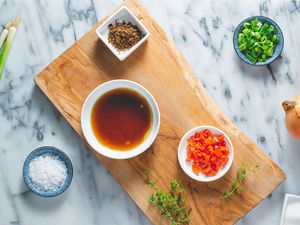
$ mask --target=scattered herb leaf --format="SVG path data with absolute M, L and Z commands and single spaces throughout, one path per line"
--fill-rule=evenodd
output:
M 149 198 L 149 204 L 157 207 L 160 212 L 162 216 L 168 217 L 171 221 L 171 225 L 186 225 L 190 223 L 189 215 L 191 211 L 191 208 L 187 207 L 183 195 L 184 189 L 180 184 L 175 178 L 170 184 L 170 189 L 168 193 L 164 191 L 157 186 L 157 181 L 151 178 L 151 173 L 148 169 L 145 173 L 147 177 L 145 182 L 152 187 L 155 191 L 155 193 L 152 193 Z
M 242 185 L 242 181 L 246 178 L 249 172 L 255 173 L 260 167 L 258 166 L 260 165 L 255 165 L 254 167 L 250 167 L 246 164 L 242 164 L 239 170 L 238 170 L 236 179 L 231 182 L 231 188 L 223 193 L 221 197 L 221 199 L 226 200 L 224 199 L 232 198 L 237 191 L 239 190 L 243 190 L 245 189 Z

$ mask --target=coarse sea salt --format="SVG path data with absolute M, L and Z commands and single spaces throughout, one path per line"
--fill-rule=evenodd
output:
M 61 160 L 58 156 L 51 153 L 46 153 L 32 159 L 30 163 L 29 164 L 29 177 L 31 180 L 34 186 L 40 190 L 45 191 L 55 191 L 63 184 L 67 177 L 67 168 L 64 161 Z

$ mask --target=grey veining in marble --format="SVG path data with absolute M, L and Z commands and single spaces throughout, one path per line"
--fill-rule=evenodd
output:
M 73 224 L 134 225 L 150 223 L 115 180 L 105 169 L 87 150 L 83 143 L 58 112 L 34 84 L 33 79 L 35 75 L 121 2 L 120 0 L 0 0 L 0 23 L 3 24 L 17 16 L 21 17 L 23 21 L 19 29 L 0 84 L 0 225 L 14 224 L 27 225 L 58 225 Z M 279 224 L 281 210 L 284 193 L 300 194 L 300 181 L 299 177 L 300 161 L 300 144 L 289 136 L 284 125 L 284 114 L 281 108 L 281 102 L 292 97 L 300 92 L 299 66 L 300 62 L 300 2 L 289 0 L 180 0 L 143 0 L 142 2 L 183 53 L 205 87 L 228 117 L 232 119 L 247 135 L 282 167 L 287 174 L 287 179 L 276 191 L 238 222 L 238 225 L 271 225 Z M 27 190 L 22 179 L 22 167 L 24 159 L 32 150 L 41 145 L 53 145 L 65 151 L 70 157 L 74 165 L 74 179 L 68 191 L 56 198 L 46 199 L 34 195 Z M 241 62 L 235 54 L 232 44 L 232 37 L 235 26 L 243 19 L 253 15 L 263 15 L 274 19 L 282 29 L 285 39 L 285 46 L 281 58 L 269 67 L 253 67 Z

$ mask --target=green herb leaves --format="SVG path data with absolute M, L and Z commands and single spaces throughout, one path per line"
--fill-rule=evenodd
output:
M 266 23 L 262 24 L 258 19 L 253 19 L 250 23 L 246 22 L 243 25 L 243 30 L 239 33 L 238 38 L 238 45 L 240 50 L 246 57 L 248 59 L 253 62 L 264 62 L 273 55 L 273 51 L 278 41 L 278 37 L 275 33 L 275 27 Z
M 150 205 L 156 206 L 159 211 L 160 211 L 161 215 L 168 217 L 171 221 L 171 225 L 184 225 L 189 224 L 190 220 L 188 217 L 191 211 L 191 208 L 188 208 L 185 204 L 185 200 L 182 195 L 183 195 L 184 189 L 175 178 L 170 184 L 170 188 L 169 192 L 165 192 L 157 186 L 157 181 L 150 178 L 150 173 L 149 171 L 145 173 L 147 176 L 146 183 L 150 185 L 155 191 L 155 193 L 151 194 L 148 201 Z
M 231 183 L 231 188 L 223 193 L 221 197 L 221 199 L 225 199 L 232 198 L 237 191 L 240 190 L 244 190 L 245 188 L 241 185 L 242 181 L 246 178 L 248 174 L 247 173 L 251 172 L 255 172 L 259 169 L 259 165 L 255 165 L 254 167 L 250 167 L 246 164 L 242 164 L 237 174 L 236 180 L 233 180 Z

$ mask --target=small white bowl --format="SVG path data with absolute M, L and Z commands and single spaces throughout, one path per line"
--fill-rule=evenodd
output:
M 300 196 L 289 194 L 285 194 L 284 203 L 283 203 L 281 219 L 280 225 L 287 225 L 291 223 L 288 223 L 292 221 L 295 222 L 291 224 L 299 224 L 300 218 L 299 212 L 298 209 L 300 207 L 295 207 L 295 204 L 299 205 L 300 203 Z M 290 209 L 288 209 L 288 206 L 290 206 L 294 208 L 294 210 Z
M 104 43 L 120 61 L 124 60 L 133 52 L 146 41 L 150 34 L 148 30 L 146 28 L 139 20 L 127 7 L 123 6 L 102 23 L 96 30 L 96 32 L 99 37 Z M 145 35 L 141 40 L 129 49 L 124 51 L 119 51 L 115 48 L 114 48 L 112 44 L 108 42 L 109 27 L 108 29 L 109 24 L 113 24 L 117 21 L 121 21 L 130 22 L 138 27 L 141 32 Z
M 149 148 L 154 141 L 158 133 L 160 124 L 160 114 L 158 106 L 154 98 L 149 91 L 139 84 L 133 81 L 125 80 L 119 79 L 121 80 L 114 80 L 106 82 L 100 85 L 91 92 L 85 101 L 82 109 L 81 116 L 81 124 L 83 133 L 85 138 L 88 143 L 94 150 L 103 155 L 110 158 L 119 159 L 126 159 L 134 157 L 142 153 Z M 124 151 L 110 148 L 105 146 L 97 140 L 92 128 L 91 121 L 91 115 L 93 107 L 97 100 L 103 95 L 108 92 L 118 88 L 127 88 L 137 92 L 147 100 L 151 109 L 152 115 L 152 123 L 149 134 L 141 144 L 133 148 L 134 149 Z
M 231 166 L 233 162 L 234 155 L 234 151 L 233 146 L 229 138 L 224 132 L 217 128 L 212 126 L 200 126 L 193 128 L 187 132 L 185 134 L 182 138 L 179 145 L 178 150 L 178 157 L 179 163 L 184 172 L 193 179 L 199 181 L 205 182 L 209 182 L 214 181 L 220 178 L 227 173 Z M 195 174 L 192 170 L 192 163 L 190 163 L 186 162 L 188 141 L 187 143 L 188 138 L 198 132 L 205 130 L 205 129 L 209 129 L 213 134 L 223 134 L 225 138 L 225 140 L 230 151 L 229 160 L 225 166 L 225 167 L 220 170 L 215 176 L 207 176 L 201 173 L 201 171 L 199 175 Z

